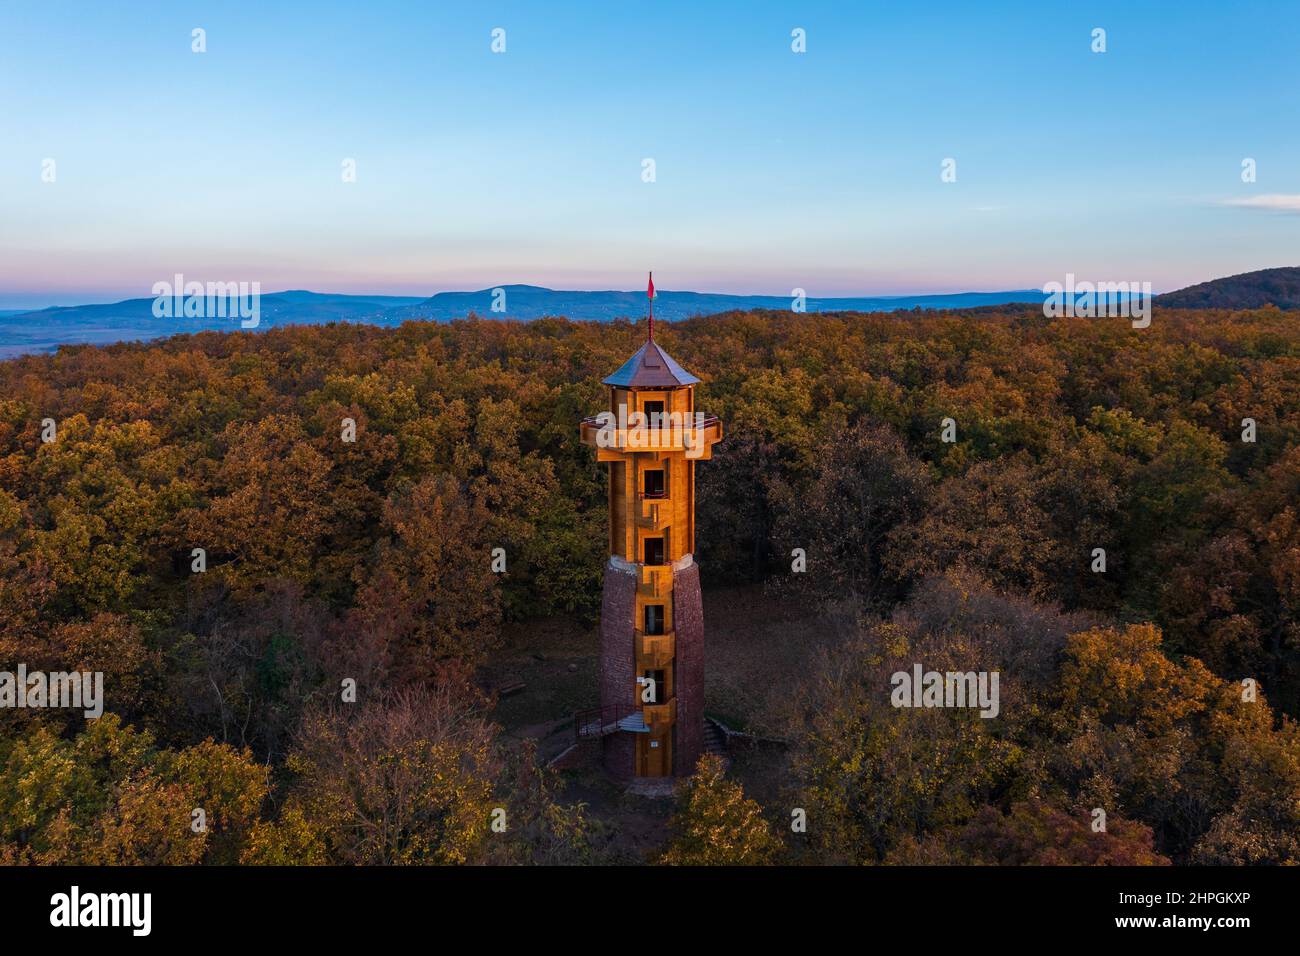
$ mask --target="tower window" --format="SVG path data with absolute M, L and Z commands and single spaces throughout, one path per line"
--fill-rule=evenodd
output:
M 665 472 L 661 469 L 643 471 L 643 482 L 644 498 L 661 498 L 666 497 L 665 478 Z
M 664 634 L 664 605 L 645 605 L 644 610 L 644 633 L 651 636 Z
M 647 401 L 642 404 L 642 411 L 647 417 L 649 427 L 657 427 L 664 414 L 664 401 Z
M 661 536 L 660 538 L 646 538 L 644 544 L 644 564 L 649 565 L 663 565 L 665 562 L 665 555 L 664 540 Z

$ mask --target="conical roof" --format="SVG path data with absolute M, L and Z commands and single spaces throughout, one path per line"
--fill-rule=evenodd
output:
M 650 338 L 623 366 L 610 376 L 603 380 L 604 384 L 619 387 L 650 388 L 671 388 L 695 384 L 701 381 L 685 370 Z

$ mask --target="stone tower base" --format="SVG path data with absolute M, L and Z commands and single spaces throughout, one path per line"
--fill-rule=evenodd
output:
M 674 689 L 678 707 L 673 742 L 673 776 L 682 777 L 693 773 L 704 746 L 704 667 L 703 616 L 698 567 L 689 556 L 674 566 L 673 589 L 673 629 L 675 633 Z M 600 633 L 599 677 L 601 706 L 611 713 L 631 712 L 635 705 L 635 618 L 637 575 L 629 565 L 611 560 L 605 568 Z M 602 757 L 605 770 L 616 780 L 630 780 L 635 777 L 636 734 L 619 730 L 602 738 Z
M 686 567 L 674 571 L 673 594 L 673 608 L 676 649 L 675 666 L 676 695 L 678 700 L 674 753 L 674 775 L 679 777 L 692 775 L 703 751 L 704 739 L 704 637 L 702 602 L 698 566 L 693 561 Z

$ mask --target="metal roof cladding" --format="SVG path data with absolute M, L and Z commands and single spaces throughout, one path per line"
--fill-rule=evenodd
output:
M 702 381 L 681 367 L 677 362 L 650 339 L 614 373 L 603 380 L 603 384 L 619 387 L 642 388 L 672 388 L 695 384 Z

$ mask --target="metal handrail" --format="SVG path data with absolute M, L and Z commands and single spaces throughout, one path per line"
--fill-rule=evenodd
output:
M 584 739 L 598 739 L 607 733 L 606 728 L 616 724 L 620 720 L 637 712 L 641 708 L 632 704 L 613 704 L 588 708 L 576 712 L 574 718 L 575 740 L 580 741 Z

